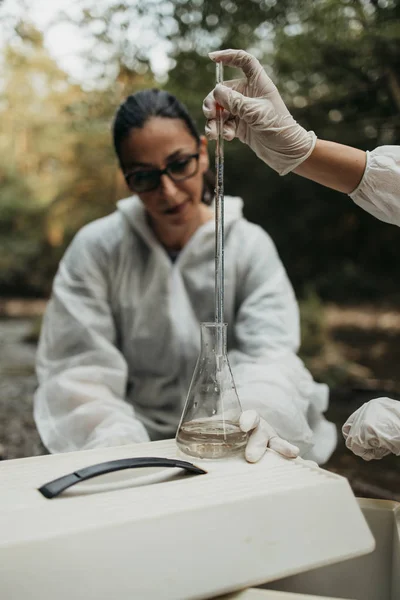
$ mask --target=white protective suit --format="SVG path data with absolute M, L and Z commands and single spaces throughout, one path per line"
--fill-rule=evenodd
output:
M 86 226 L 78 233 L 61 261 L 43 324 L 37 359 L 39 386 L 34 398 L 34 416 L 42 441 L 52 453 L 174 437 L 200 348 L 200 322 L 214 320 L 214 288 L 215 240 L 213 219 L 199 228 L 173 263 L 147 223 L 144 207 L 136 196 L 119 201 L 116 212 Z M 230 362 L 243 409 L 254 409 L 286 439 L 299 447 L 302 455 L 321 463 L 328 459 L 336 444 L 336 428 L 322 416 L 328 405 L 327 385 L 315 383 L 296 354 L 299 347 L 299 318 L 297 305 L 291 285 L 271 239 L 260 227 L 245 220 L 242 215 L 242 199 L 227 197 L 225 205 L 225 319 L 228 323 L 228 350 Z
M 350 195 L 355 203 L 378 219 L 382 221 L 400 226 L 400 146 L 381 146 L 367 153 L 367 158 L 365 172 L 358 186 Z

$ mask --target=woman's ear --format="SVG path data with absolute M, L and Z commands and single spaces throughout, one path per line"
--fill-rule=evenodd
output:
M 208 144 L 208 139 L 204 136 L 200 136 L 199 159 L 200 168 L 203 173 L 205 173 L 209 168 Z

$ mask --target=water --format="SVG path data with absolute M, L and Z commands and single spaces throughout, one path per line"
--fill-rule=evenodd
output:
M 205 458 L 216 459 L 234 455 L 244 449 L 247 442 L 247 434 L 241 431 L 239 425 L 230 421 L 207 421 L 195 420 L 183 424 L 177 437 L 177 446 L 186 454 L 199 458 Z

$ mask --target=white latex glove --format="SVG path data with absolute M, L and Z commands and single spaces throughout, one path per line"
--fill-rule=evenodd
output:
M 293 445 L 280 437 L 272 427 L 254 410 L 248 410 L 243 412 L 240 418 L 240 427 L 243 432 L 251 432 L 247 444 L 245 451 L 245 457 L 247 461 L 253 463 L 260 460 L 268 447 L 288 458 L 296 458 L 299 454 L 299 448 Z
M 227 65 L 242 69 L 247 78 L 226 81 L 223 85 L 219 84 L 204 100 L 203 111 L 207 119 L 206 134 L 211 139 L 216 139 L 216 102 L 225 109 L 223 113 L 224 123 L 224 138 L 231 141 L 235 136 L 251 147 L 257 156 L 281 175 L 285 175 L 297 167 L 312 153 L 317 139 L 314 132 L 308 132 L 295 121 L 282 99 L 276 87 L 255 57 L 241 50 L 224 50 L 208 54 L 216 62 L 220 61 Z
M 391 453 L 400 456 L 400 402 L 386 397 L 371 400 L 363 405 L 349 417 L 342 428 L 343 435 L 346 440 L 346 446 L 355 454 L 367 461 L 374 459 L 380 459 Z

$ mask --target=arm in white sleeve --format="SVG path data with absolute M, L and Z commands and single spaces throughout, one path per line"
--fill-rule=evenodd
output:
M 350 195 L 355 203 L 378 219 L 382 221 L 400 226 L 400 146 L 382 146 L 375 149 L 371 152 L 367 152 L 367 160 L 364 174 L 358 186 Z
M 303 457 L 314 444 L 313 433 L 308 420 L 315 397 L 322 394 L 324 398 L 322 404 L 327 403 L 327 387 L 314 382 L 310 374 L 296 354 L 300 341 L 298 306 L 291 285 L 271 239 L 260 228 L 243 250 L 244 257 L 241 267 L 239 308 L 236 316 L 234 348 L 229 352 L 229 358 L 243 410 L 255 409 L 277 432 L 280 436 L 299 447 Z
M 135 417 L 134 410 L 125 400 L 127 377 L 127 364 L 116 346 L 116 332 L 108 298 L 110 284 L 107 280 L 106 260 L 100 247 L 95 245 L 85 229 L 76 236 L 61 263 L 54 283 L 52 296 L 44 318 L 37 358 L 37 370 L 39 386 L 34 399 L 34 415 L 36 424 L 43 442 L 50 452 L 62 452 L 147 441 L 149 437 L 142 423 Z

